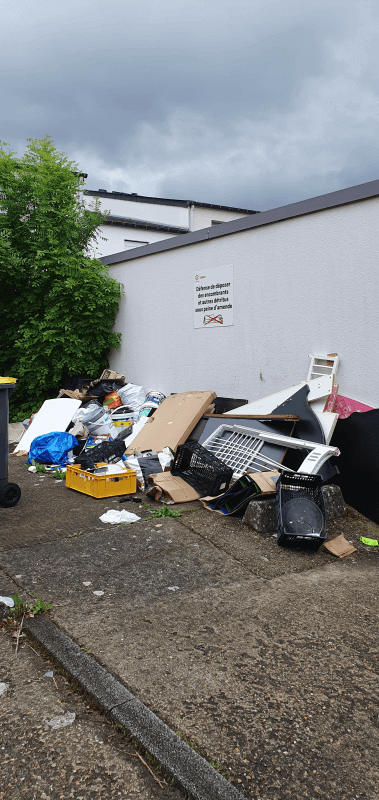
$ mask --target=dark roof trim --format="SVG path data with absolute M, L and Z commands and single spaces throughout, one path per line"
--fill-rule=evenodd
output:
M 180 234 L 188 233 L 189 229 L 184 227 L 175 226 L 158 223 L 115 215 L 107 215 L 103 220 L 102 224 L 111 225 L 115 225 L 125 227 L 131 227 L 139 229 L 162 231 L 167 233 Z
M 212 204 L 187 200 L 178 200 L 145 196 L 114 191 L 110 192 L 103 190 L 93 191 L 95 190 L 87 190 L 83 193 L 87 195 L 101 198 L 105 198 L 125 200 L 136 202 L 155 204 L 161 205 L 182 207 L 186 208 L 192 205 L 199 207 L 209 208 L 247 214 L 255 214 L 260 212 L 252 210 L 225 206 L 216 204 Z
M 103 257 L 101 261 L 105 264 L 110 265 L 159 252 L 189 245 L 195 243 L 225 236 L 270 224 L 337 207 L 379 196 L 379 180 L 374 180 L 360 185 L 337 191 L 260 213 L 252 217 L 242 218 L 186 234 L 182 236 L 172 238 L 131 250 Z

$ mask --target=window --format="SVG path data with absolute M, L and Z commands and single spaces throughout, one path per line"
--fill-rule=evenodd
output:
M 149 244 L 150 243 L 146 241 L 132 240 L 124 240 L 124 249 L 127 250 L 140 246 Z

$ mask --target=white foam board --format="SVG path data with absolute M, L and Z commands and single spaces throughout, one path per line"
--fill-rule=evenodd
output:
M 133 430 L 132 434 L 125 439 L 125 448 L 128 448 L 130 445 L 134 440 L 142 429 L 148 420 L 148 417 L 144 416 L 138 420 L 138 422 L 133 425 Z
M 17 445 L 14 452 L 23 451 L 29 452 L 30 446 L 32 442 L 36 437 L 53 432 L 65 432 L 77 410 L 81 405 L 81 401 L 69 398 L 57 398 L 45 401 L 21 439 Z

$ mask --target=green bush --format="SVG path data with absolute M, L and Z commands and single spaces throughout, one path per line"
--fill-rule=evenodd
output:
M 0 147 L 0 356 L 0 374 L 17 377 L 18 384 L 11 401 L 11 420 L 17 421 L 37 410 L 45 399 L 57 395 L 63 377 L 82 375 L 97 377 L 108 365 L 107 354 L 111 348 L 120 348 L 121 335 L 113 331 L 121 290 L 120 284 L 109 276 L 108 271 L 98 259 L 91 257 L 90 249 L 103 218 L 96 202 L 90 210 L 85 207 L 81 195 L 84 185 L 78 166 L 56 150 L 49 136 L 41 140 L 30 140 L 24 156 L 20 157 Z

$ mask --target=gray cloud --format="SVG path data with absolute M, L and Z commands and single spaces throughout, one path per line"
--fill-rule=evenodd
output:
M 378 7 L 374 2 L 310 0 L 306 5 L 298 0 L 195 0 L 190 4 L 181 0 L 115 1 L 107 6 L 99 0 L 36 1 L 32 4 L 3 2 L 3 27 L 0 58 L 2 123 L 0 137 L 21 152 L 27 138 L 51 134 L 57 147 L 79 161 L 81 169 L 89 173 L 88 187 L 127 190 L 263 209 L 375 178 L 379 176 L 378 134 Z

